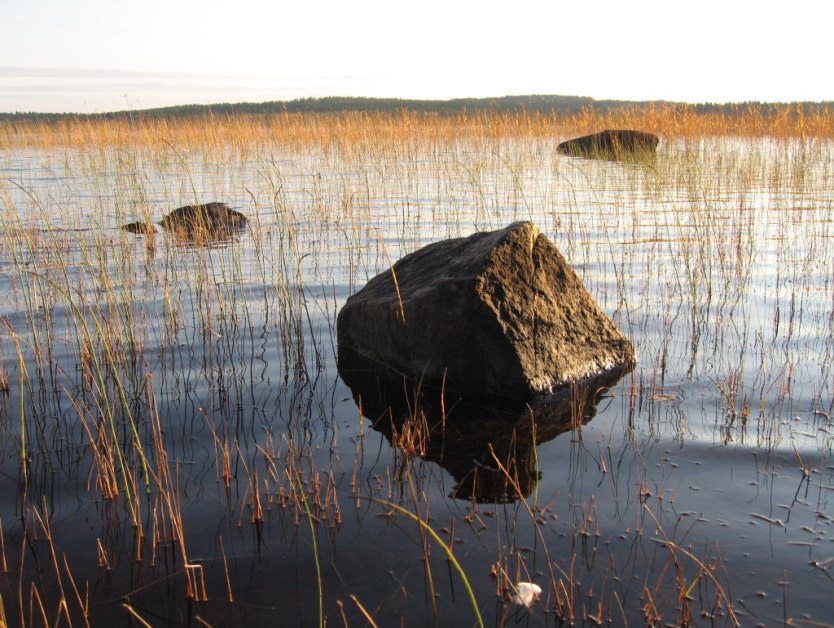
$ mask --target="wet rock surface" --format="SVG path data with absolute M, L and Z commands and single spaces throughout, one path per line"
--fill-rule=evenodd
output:
M 561 387 L 635 363 L 634 347 L 602 310 L 553 243 L 531 222 L 518 222 L 500 230 L 434 243 L 405 257 L 349 298 L 337 317 L 337 328 L 340 371 L 379 369 L 403 375 L 412 381 L 419 381 L 468 394 L 495 395 L 518 399 L 550 394 Z

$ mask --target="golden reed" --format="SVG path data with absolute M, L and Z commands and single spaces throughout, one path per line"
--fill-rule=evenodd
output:
M 469 138 L 532 137 L 552 136 L 559 139 L 609 128 L 632 128 L 654 133 L 666 138 L 700 137 L 705 136 L 834 138 L 834 118 L 825 108 L 794 105 L 739 105 L 731 114 L 721 107 L 707 112 L 693 105 L 649 104 L 640 107 L 600 110 L 587 108 L 575 113 L 542 113 L 519 110 L 498 112 L 478 111 L 443 114 L 406 111 L 378 112 L 243 114 L 205 114 L 185 116 L 117 118 L 69 117 L 51 121 L 23 120 L 0 122 L 0 149 L 9 150 L 17 147 L 40 148 L 89 148 L 107 146 L 150 146 L 167 143 L 181 147 L 197 146 L 229 149 L 280 144 L 302 147 L 315 143 L 343 148 L 364 150 Z

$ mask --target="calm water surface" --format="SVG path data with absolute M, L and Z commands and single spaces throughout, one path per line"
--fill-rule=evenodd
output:
M 72 623 L 129 623 L 129 607 L 151 625 L 317 625 L 322 612 L 328 624 L 364 625 L 366 612 L 379 625 L 474 625 L 475 614 L 462 580 L 441 545 L 396 506 L 418 514 L 446 543 L 466 574 L 486 624 L 541 625 L 606 622 L 615 625 L 680 624 L 686 607 L 702 625 L 775 625 L 790 619 L 833 624 L 834 468 L 831 458 L 834 366 L 834 163 L 830 142 L 735 139 L 665 142 L 653 167 L 557 156 L 555 139 L 464 140 L 368 153 L 328 147 L 252 147 L 223 154 L 129 150 L 0 153 L 0 353 L 2 360 L 0 467 L 3 566 L 0 593 L 8 622 L 63 623 L 62 596 Z M 495 419 L 493 408 L 452 410 L 458 431 L 410 446 L 371 425 L 385 407 L 359 407 L 336 369 L 335 317 L 344 300 L 399 257 L 429 242 L 502 227 L 521 219 L 534 221 L 561 249 L 597 300 L 636 345 L 638 366 L 578 409 L 576 393 L 536 412 L 536 446 L 528 411 Z M 250 228 L 234 240 L 200 246 L 159 233 L 152 242 L 117 229 L 118 225 L 148 216 L 155 220 L 181 204 L 222 200 L 250 217 Z M 528 610 L 506 603 L 502 587 L 529 580 L 543 587 L 541 602 Z M 503 481 L 489 444 L 513 469 L 524 499 Z M 198 589 L 197 600 L 188 600 L 189 577 Z

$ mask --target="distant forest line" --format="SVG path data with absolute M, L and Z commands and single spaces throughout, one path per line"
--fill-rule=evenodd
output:
M 640 109 L 653 106 L 680 106 L 696 113 L 723 113 L 729 115 L 741 115 L 753 109 L 764 115 L 775 114 L 789 104 L 807 114 L 834 113 L 834 101 L 786 103 L 743 102 L 722 104 L 712 103 L 689 104 L 664 101 L 597 100 L 589 97 L 549 95 L 528 95 L 487 98 L 461 98 L 446 100 L 424 100 L 389 98 L 343 97 L 336 96 L 255 103 L 222 103 L 207 105 L 187 105 L 138 110 L 128 110 L 93 114 L 71 113 L 44 113 L 28 112 L 0 113 L 0 121 L 36 120 L 47 121 L 66 119 L 183 118 L 211 115 L 221 116 L 241 114 L 254 115 L 270 115 L 286 113 L 390 112 L 407 111 L 444 114 L 471 112 L 505 112 L 514 110 L 547 114 L 555 113 L 572 114 L 589 108 L 599 112 L 617 109 Z

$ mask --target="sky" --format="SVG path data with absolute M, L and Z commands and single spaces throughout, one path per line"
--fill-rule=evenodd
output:
M 423 0 L 418 3 L 399 0 L 142 0 L 0 0 L 0 112 L 30 111 L 95 113 L 188 104 L 255 102 L 326 96 L 357 96 L 437 99 L 535 94 L 577 95 L 605 99 L 705 102 L 776 101 L 781 102 L 834 100 L 828 0 L 794 0 L 790 3 L 737 0 L 511 0 Z

